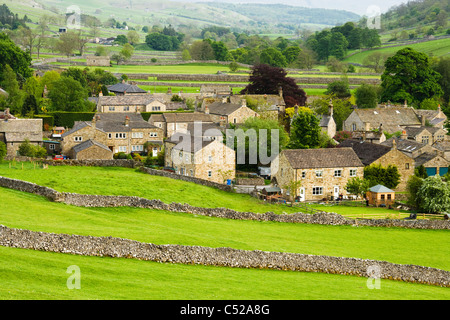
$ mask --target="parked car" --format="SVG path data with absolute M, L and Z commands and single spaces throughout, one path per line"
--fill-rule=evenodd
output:
M 61 155 L 55 155 L 53 158 L 53 160 L 63 160 L 67 157 L 65 157 Z

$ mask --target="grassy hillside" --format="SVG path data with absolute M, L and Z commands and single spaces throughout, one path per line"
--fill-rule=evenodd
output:
M 394 55 L 397 51 L 403 49 L 401 48 L 410 47 L 415 50 L 426 53 L 427 55 L 439 57 L 446 56 L 450 56 L 450 38 L 445 38 L 443 39 L 431 40 L 426 42 L 406 44 L 393 47 L 382 47 L 356 53 L 356 54 L 349 56 L 342 61 L 346 62 L 350 62 L 354 63 L 363 64 L 365 58 L 371 54 L 375 52 L 385 53 Z

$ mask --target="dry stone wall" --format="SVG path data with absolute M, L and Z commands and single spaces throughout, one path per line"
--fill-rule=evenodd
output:
M 187 213 L 212 217 L 239 220 L 270 221 L 285 223 L 299 223 L 329 225 L 343 225 L 377 227 L 393 227 L 419 229 L 442 229 L 446 230 L 450 229 L 450 220 L 411 220 L 389 219 L 348 219 L 341 215 L 335 213 L 321 212 L 310 214 L 300 212 L 289 214 L 276 214 L 272 212 L 261 213 L 247 212 L 241 212 L 226 208 L 211 208 L 197 207 L 187 204 L 173 203 L 167 204 L 159 200 L 154 200 L 130 196 L 83 195 L 74 193 L 60 192 L 53 189 L 25 181 L 3 177 L 0 176 L 0 187 L 3 187 L 44 196 L 53 201 L 81 207 L 135 207 Z
M 220 248 L 214 248 L 195 246 L 171 245 L 159 245 L 112 237 L 97 237 L 37 232 L 0 226 L 0 245 L 8 247 L 21 248 L 61 253 L 92 256 L 130 258 L 168 263 L 175 263 L 243 268 L 269 269 L 351 275 L 372 278 L 387 279 L 446 287 L 450 287 L 450 272 L 443 270 L 421 266 L 396 264 L 383 261 L 324 256 L 320 256 L 292 253 L 240 250 L 226 247 Z M 369 270 L 377 270 L 376 275 L 372 274 Z

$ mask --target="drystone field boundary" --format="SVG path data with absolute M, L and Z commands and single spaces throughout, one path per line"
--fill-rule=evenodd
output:
M 0 245 L 2 246 L 60 253 L 91 256 L 129 258 L 167 263 L 173 263 L 243 268 L 269 269 L 351 275 L 365 277 L 371 279 L 387 279 L 446 287 L 450 287 L 450 272 L 434 268 L 412 265 L 403 265 L 391 263 L 384 261 L 290 253 L 240 250 L 226 247 L 214 248 L 195 246 L 171 245 L 159 245 L 112 237 L 99 237 L 48 233 L 9 228 L 5 226 L 0 226 Z
M 192 206 L 188 204 L 174 203 L 167 204 L 159 200 L 153 200 L 132 196 L 85 195 L 76 193 L 60 192 L 48 187 L 42 186 L 29 182 L 0 176 L 0 186 L 7 188 L 35 194 L 45 197 L 52 201 L 58 202 L 81 207 L 135 207 L 194 214 L 213 217 L 240 220 L 270 221 L 288 223 L 302 223 L 328 225 L 352 225 L 378 227 L 394 227 L 418 229 L 450 229 L 450 220 L 412 220 L 390 219 L 349 219 L 336 213 L 320 212 L 313 214 L 309 214 L 300 212 L 289 214 L 278 214 L 271 212 L 261 213 L 245 212 L 241 212 L 226 208 L 208 208 Z

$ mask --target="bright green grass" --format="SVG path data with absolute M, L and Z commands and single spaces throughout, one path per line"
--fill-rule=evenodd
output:
M 117 195 L 137 196 L 149 199 L 158 199 L 166 203 L 174 202 L 185 203 L 201 207 L 225 207 L 241 211 L 250 211 L 262 213 L 272 211 L 279 213 L 285 212 L 294 212 L 295 208 L 267 204 L 249 195 L 226 192 L 213 188 L 173 179 L 145 174 L 133 169 L 114 167 L 107 168 L 102 167 L 50 166 L 46 169 L 35 169 L 31 163 L 23 162 L 24 170 L 22 170 L 22 163 L 17 163 L 15 168 L 10 169 L 8 163 L 4 162 L 0 166 L 0 175 L 32 182 L 53 188 L 61 192 L 70 192 L 84 194 Z
M 432 54 L 437 57 L 444 56 L 448 56 L 450 52 L 450 37 L 445 39 L 441 39 L 435 40 L 419 43 L 389 48 L 383 48 L 366 51 L 361 52 L 354 55 L 343 60 L 345 62 L 350 62 L 362 64 L 365 58 L 371 54 L 375 52 L 394 54 L 399 50 L 406 47 L 410 47 L 418 51 L 423 52 L 429 55 Z
M 49 187 L 61 192 L 70 192 L 84 194 L 117 195 L 137 196 L 149 199 L 158 199 L 166 203 L 177 202 L 202 207 L 224 207 L 240 211 L 263 213 L 270 211 L 277 213 L 290 213 L 299 212 L 298 208 L 289 207 L 285 205 L 268 204 L 246 194 L 231 193 L 208 187 L 173 179 L 145 174 L 136 170 L 126 168 L 114 167 L 107 168 L 103 167 L 49 166 L 46 170 L 38 168 L 34 169 L 34 165 L 28 162 L 23 163 L 24 169 L 22 170 L 22 163 L 17 163 L 10 168 L 8 161 L 0 164 L 0 176 L 8 177 L 28 181 Z M 357 208 L 362 212 L 383 214 L 392 212 L 392 210 L 372 207 L 368 208 Z M 334 207 L 323 207 L 324 211 L 334 212 Z
M 421 230 L 394 228 L 384 228 L 281 223 L 226 219 L 138 208 L 85 208 L 50 202 L 43 197 L 0 187 L 0 196 L 2 200 L 0 207 L 0 224 L 10 227 L 45 232 L 99 236 L 111 236 L 129 239 L 147 243 L 215 247 L 228 247 L 244 250 L 257 250 L 358 258 L 388 261 L 393 263 L 422 265 L 446 270 L 450 270 L 449 260 L 450 247 L 441 245 L 448 240 L 448 230 Z
M 244 269 L 192 265 L 170 264 L 119 258 L 111 258 L 89 257 L 13 248 L 0 247 L 0 300 L 44 300 L 91 300 L 95 299 L 106 300 L 125 299 L 142 300 L 306 300 L 320 300 L 324 299 L 335 300 L 398 300 L 402 299 L 419 300 L 449 300 L 449 289 L 445 288 L 385 280 L 380 280 L 381 289 L 368 289 L 366 283 L 367 279 L 362 277 L 268 270 Z M 79 289 L 67 289 L 67 281 L 70 274 L 66 273 L 68 267 L 74 265 L 79 266 L 81 276 Z

